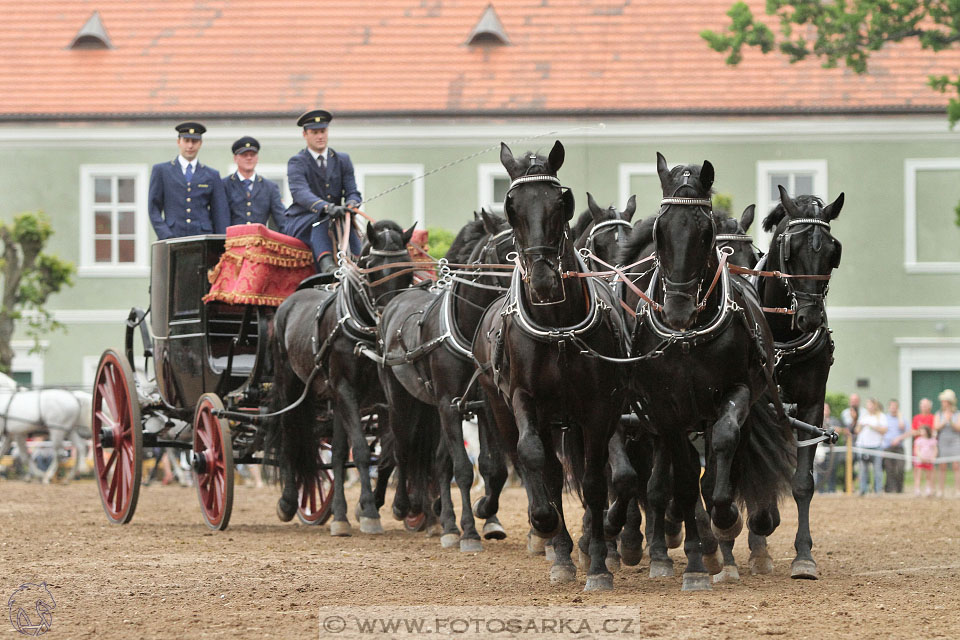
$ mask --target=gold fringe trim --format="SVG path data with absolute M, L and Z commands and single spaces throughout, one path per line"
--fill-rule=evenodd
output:
M 301 249 L 289 246 L 275 240 L 270 240 L 258 235 L 248 235 L 227 239 L 225 245 L 227 249 L 239 246 L 244 247 L 263 246 L 277 254 L 291 257 L 297 259 L 302 259 L 312 261 L 313 257 L 311 249 Z
M 251 304 L 258 305 L 279 306 L 285 299 L 285 297 L 259 294 L 240 294 L 232 292 L 216 291 L 207 294 L 203 298 L 203 302 L 207 303 L 211 301 L 219 301 L 231 304 Z

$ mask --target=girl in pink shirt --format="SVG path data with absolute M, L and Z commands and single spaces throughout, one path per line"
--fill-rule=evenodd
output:
M 922 435 L 914 439 L 914 454 L 916 461 L 914 466 L 915 476 L 914 474 L 915 494 L 919 496 L 922 478 L 926 478 L 925 496 L 930 496 L 932 492 L 931 487 L 933 463 L 938 454 L 938 446 L 937 439 L 932 437 L 930 426 L 923 425 L 920 429 Z

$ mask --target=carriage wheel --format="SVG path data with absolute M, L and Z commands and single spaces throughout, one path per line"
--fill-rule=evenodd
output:
M 233 444 L 227 419 L 216 417 L 212 411 L 224 409 L 219 397 L 214 392 L 202 395 L 198 402 L 193 425 L 193 467 L 196 477 L 197 492 L 205 522 L 213 530 L 224 530 L 228 525 L 232 509 L 234 482 Z
M 131 520 L 136 509 L 141 479 L 143 455 L 141 413 L 132 370 L 126 359 L 111 348 L 103 353 L 98 365 L 93 392 L 92 417 L 92 437 L 94 445 L 94 461 L 99 492 L 103 508 L 111 523 L 124 524 Z
M 315 477 L 309 479 L 304 483 L 298 486 L 298 507 L 297 514 L 300 521 L 306 525 L 322 525 L 326 523 L 332 514 L 332 506 L 334 487 L 332 471 L 328 468 L 318 468 Z M 318 465 L 329 465 L 332 459 L 332 447 L 329 440 L 325 438 L 320 441 L 318 452 Z

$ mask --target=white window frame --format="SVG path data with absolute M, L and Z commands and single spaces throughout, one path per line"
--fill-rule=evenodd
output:
M 799 160 L 758 161 L 756 167 L 756 207 L 758 214 L 758 223 L 753 226 L 753 235 L 757 239 L 756 244 L 762 251 L 766 251 L 772 238 L 772 234 L 763 230 L 761 223 L 768 213 L 779 203 L 779 199 L 771 199 L 769 180 L 770 175 L 776 173 L 813 173 L 813 193 L 807 195 L 815 195 L 828 203 L 828 167 L 826 159 L 810 160 Z M 793 197 L 804 194 L 789 194 Z
M 426 229 L 425 210 L 425 193 L 423 176 L 424 164 L 354 164 L 354 174 L 358 189 L 363 197 L 372 197 L 378 194 L 367 194 L 365 189 L 367 176 L 408 176 L 413 180 L 408 186 L 412 189 L 413 201 L 413 219 L 419 229 Z
M 80 166 L 80 261 L 77 272 L 80 277 L 146 277 L 150 274 L 149 255 L 149 235 L 148 195 L 149 179 L 147 166 L 142 164 L 122 165 L 91 164 Z M 120 175 L 131 176 L 136 179 L 134 208 L 135 212 L 135 227 L 134 231 L 135 251 L 135 261 L 131 263 L 95 263 L 95 247 L 94 242 L 95 228 L 94 177 L 115 177 Z
M 44 382 L 44 355 L 49 347 L 49 342 L 41 340 L 39 344 L 40 352 L 31 352 L 37 344 L 32 340 L 13 340 L 10 345 L 15 354 L 11 366 L 13 372 L 29 372 L 31 376 L 31 386 L 42 386 Z
M 960 170 L 960 158 L 933 158 L 931 159 L 907 159 L 904 163 L 904 189 L 905 193 L 904 214 L 904 266 L 907 273 L 926 274 L 960 273 L 960 262 L 954 261 L 943 261 L 939 262 L 918 260 L 917 232 L 917 173 L 926 170 Z
M 504 202 L 494 201 L 494 181 L 498 178 L 505 178 L 509 181 L 509 174 L 500 163 L 483 163 L 478 165 L 478 191 L 477 212 L 484 208 L 498 215 L 504 215 Z
M 618 192 L 619 190 L 619 209 L 622 211 L 626 206 L 631 195 L 635 195 L 631 192 L 631 181 L 634 176 L 655 176 L 659 178 L 656 163 L 626 163 L 619 165 Z

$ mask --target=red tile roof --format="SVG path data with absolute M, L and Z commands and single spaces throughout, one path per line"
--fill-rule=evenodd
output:
M 42 3 L 0 0 L 0 53 L 0 119 L 170 117 L 188 115 L 291 115 L 320 105 L 340 115 L 359 114 L 563 113 L 601 111 L 652 113 L 715 110 L 732 113 L 939 110 L 947 99 L 926 86 L 927 73 L 956 73 L 960 66 L 960 50 L 932 54 L 910 44 L 887 48 L 872 57 L 869 75 L 858 76 L 841 68 L 824 70 L 813 60 L 790 66 L 782 56 L 748 51 L 740 67 L 731 67 L 698 36 L 703 28 L 725 28 L 730 0 L 498 0 L 494 5 L 512 45 L 506 46 L 468 46 L 464 43 L 490 0 L 227 0 L 97 1 L 49 0 Z M 67 46 L 96 9 L 115 48 L 107 50 L 71 50 Z M 760 15 L 765 0 L 749 0 Z

